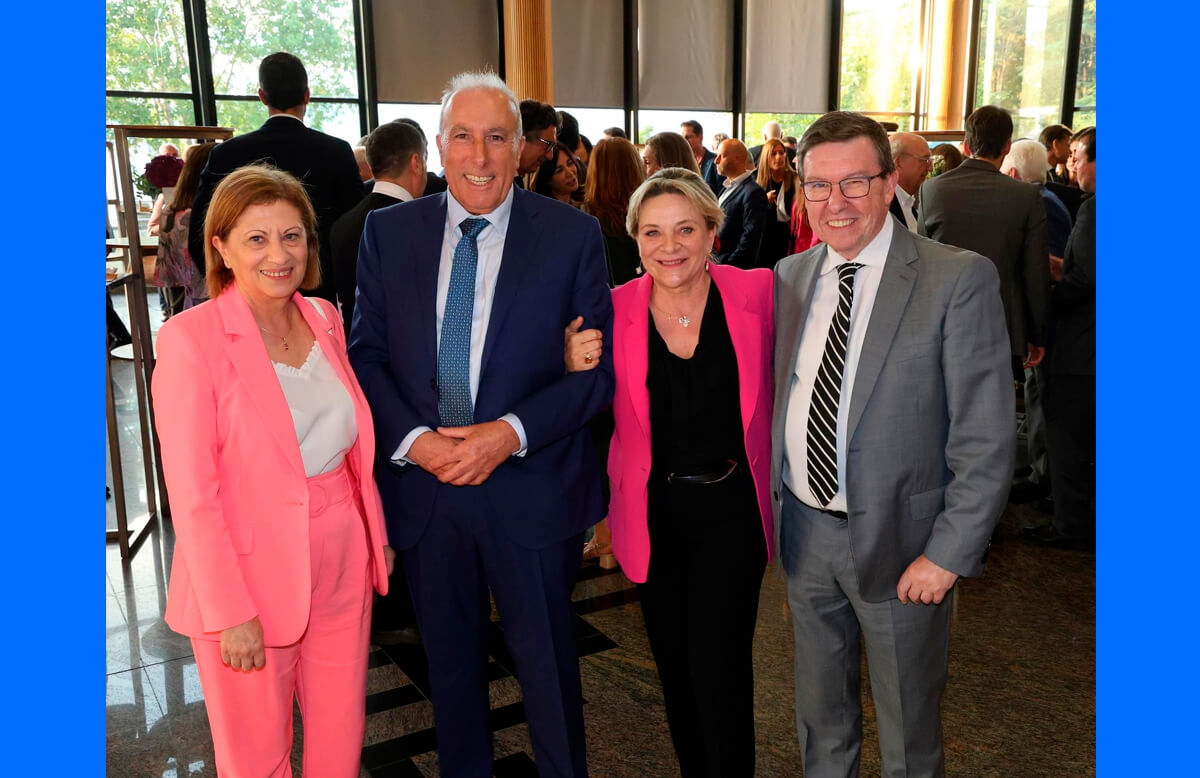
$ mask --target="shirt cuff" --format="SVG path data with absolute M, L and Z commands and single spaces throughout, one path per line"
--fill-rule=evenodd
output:
M 507 422 L 515 431 L 519 439 L 520 447 L 512 456 L 523 457 L 527 454 L 528 443 L 525 431 L 523 425 L 518 417 L 515 414 L 509 413 L 502 416 L 499 420 Z
M 415 428 L 405 436 L 396 450 L 391 457 L 392 461 L 402 466 L 406 464 L 415 464 L 413 461 L 407 458 L 407 454 L 415 440 L 423 433 L 432 431 L 432 429 L 426 426 L 420 426 Z

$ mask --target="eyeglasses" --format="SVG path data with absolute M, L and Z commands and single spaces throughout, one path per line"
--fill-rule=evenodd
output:
M 871 176 L 853 176 L 840 180 L 837 184 L 843 197 L 852 199 L 864 197 L 869 194 L 872 180 L 876 178 L 884 178 L 887 174 L 882 172 Z M 829 199 L 833 190 L 833 183 L 825 181 L 805 181 L 802 185 L 805 198 L 811 202 L 821 202 Z
M 903 151 L 898 156 L 908 156 L 926 165 L 931 164 L 933 159 L 932 155 L 919 156 Z
M 536 141 L 542 143 L 545 147 L 545 151 L 551 150 L 556 146 L 555 141 L 548 140 L 539 136 L 534 135 L 526 136 L 527 141 Z

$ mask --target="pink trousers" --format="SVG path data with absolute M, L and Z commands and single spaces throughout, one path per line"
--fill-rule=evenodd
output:
M 337 470 L 308 479 L 310 497 L 311 601 L 308 629 L 296 644 L 266 648 L 265 667 L 248 673 L 232 669 L 221 662 L 218 640 L 191 639 L 212 733 L 218 775 L 222 778 L 290 778 L 293 735 L 293 697 L 298 698 L 303 724 L 303 775 L 312 778 L 354 778 L 359 775 L 365 716 L 365 692 L 371 605 L 368 546 L 358 491 L 345 461 Z

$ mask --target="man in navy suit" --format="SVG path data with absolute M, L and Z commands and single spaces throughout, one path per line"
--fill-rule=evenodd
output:
M 502 621 L 505 641 L 515 661 L 540 776 L 586 776 L 581 687 L 570 598 L 580 562 L 583 530 L 605 515 L 599 472 L 586 422 L 611 402 L 614 384 L 611 356 L 606 349 L 596 370 L 567 374 L 563 362 L 563 330 L 578 313 L 611 342 L 612 316 L 602 235 L 596 220 L 572 208 L 512 186 L 524 140 L 517 99 L 494 73 L 465 73 L 453 78 L 443 98 L 438 144 L 445 167 L 449 191 L 369 213 L 359 254 L 357 300 L 348 353 L 374 413 L 381 464 L 377 470 L 391 544 L 401 550 L 429 663 L 441 775 L 491 776 L 492 754 L 486 657 L 490 589 Z
M 728 264 L 744 269 L 759 267 L 759 251 L 771 207 L 764 191 L 754 178 L 754 167 L 743 143 L 736 139 L 727 139 L 719 146 L 716 161 L 717 171 L 726 179 L 718 201 L 726 216 L 718 235 L 718 256 L 722 264 Z
M 694 120 L 687 120 L 681 123 L 680 132 L 689 145 L 696 158 L 700 171 L 701 176 L 713 191 L 714 195 L 719 197 L 723 191 L 724 179 L 716 170 L 716 153 L 706 148 L 703 144 L 703 129 L 701 124 Z
M 204 224 L 209 203 L 217 185 L 224 176 L 236 169 L 257 162 L 267 162 L 294 175 L 303 182 L 315 209 L 320 251 L 321 283 L 317 289 L 309 291 L 332 302 L 336 299 L 330 244 L 330 233 L 333 222 L 364 198 L 363 184 L 349 143 L 305 126 L 303 119 L 310 96 L 305 68 L 298 58 L 286 52 L 276 52 L 264 58 L 259 67 L 259 100 L 268 107 L 269 119 L 257 130 L 222 142 L 213 149 L 201 177 L 194 201 L 189 231 L 189 250 L 201 273 L 205 273 Z

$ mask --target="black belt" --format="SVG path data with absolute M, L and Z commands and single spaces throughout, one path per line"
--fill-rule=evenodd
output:
M 730 459 L 706 472 L 686 474 L 669 473 L 666 478 L 667 484 L 680 484 L 699 485 L 719 483 L 727 478 L 736 470 L 737 461 Z

